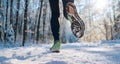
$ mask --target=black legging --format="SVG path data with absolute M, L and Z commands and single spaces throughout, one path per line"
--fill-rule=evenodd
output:
M 54 41 L 60 40 L 59 39 L 59 26 L 60 28 L 58 17 L 59 19 L 60 14 L 59 5 L 59 0 L 49 0 L 51 9 L 52 16 L 51 19 L 51 27 L 54 39 Z M 74 0 L 62 0 L 63 2 L 63 10 L 65 18 L 67 18 L 67 14 L 65 8 L 66 4 L 69 2 L 73 2 L 74 4 Z

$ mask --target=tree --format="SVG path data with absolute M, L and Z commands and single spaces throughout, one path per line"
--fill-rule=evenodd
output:
M 13 4 L 13 0 L 11 0 L 10 12 L 10 23 L 14 22 L 13 21 L 13 17 L 12 15 L 13 13 L 13 8 L 12 10 L 13 6 L 12 8 Z
M 1 5 L 1 0 L 0 1 L 0 12 L 3 12 L 1 11 L 2 3 Z M 2 32 L 0 30 L 0 39 L 1 41 L 1 36 Z M 0 13 L 0 17 L 2 14 L 3 13 Z M 1 24 L 0 27 L 1 29 Z M 1 16 L 0 18 L 1 19 Z M 1 20 L 0 21 L 1 23 Z
M 47 9 L 47 5 L 48 4 L 44 3 L 43 16 L 43 42 L 45 42 L 46 37 L 45 33 L 46 35 L 46 30 L 45 32 L 46 26 L 46 22 L 48 21 L 46 21 Z
M 0 9 L 2 6 L 1 0 L 0 1 Z
M 4 38 L 5 42 L 7 37 L 6 34 L 7 26 L 8 16 L 7 18 L 8 14 L 8 0 L 6 0 L 6 16 L 5 20 L 6 18 L 5 27 Z
M 15 26 L 16 26 L 14 31 L 15 33 L 15 41 L 16 43 L 17 34 L 18 26 L 19 18 L 19 14 L 20 4 L 20 0 L 17 0 L 17 8 L 16 17 L 16 21 Z
M 40 22 L 42 11 L 43 4 L 43 0 L 41 0 L 40 3 L 40 9 L 38 21 L 37 26 L 37 30 L 36 41 L 38 44 L 39 38 L 39 32 L 40 26 Z
M 24 12 L 25 10 L 24 15 L 24 21 L 23 34 L 23 40 L 22 45 L 23 47 L 25 43 L 27 36 L 26 38 L 27 34 L 27 17 L 28 5 L 28 0 L 25 0 L 25 8 Z
M 14 33 L 12 25 L 10 23 L 10 12 L 11 0 L 6 0 L 6 10 L 5 8 L 6 12 L 5 17 L 6 15 L 5 20 L 5 26 L 4 26 L 5 28 L 4 31 L 5 29 L 4 34 L 5 45 L 9 46 L 13 46 L 14 40 Z

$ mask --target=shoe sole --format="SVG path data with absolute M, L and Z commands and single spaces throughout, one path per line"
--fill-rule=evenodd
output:
M 57 50 L 52 50 L 50 47 L 50 51 L 54 53 L 59 53 L 61 51 Z
M 56 53 L 60 53 L 60 51 L 52 51 L 50 52 Z
M 73 33 L 76 37 L 80 38 L 84 35 L 85 25 L 83 21 L 79 16 L 77 12 L 77 10 L 74 4 L 70 2 L 70 3 L 67 4 L 66 9 L 68 16 L 69 17 L 71 22 L 72 22 L 71 25 L 71 29 Z M 70 10 L 71 7 L 72 10 Z

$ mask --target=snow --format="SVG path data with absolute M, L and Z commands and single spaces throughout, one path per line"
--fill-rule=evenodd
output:
M 0 50 L 0 64 L 120 64 L 120 41 L 118 40 L 119 41 L 113 40 L 115 41 L 103 41 L 96 43 L 87 43 L 83 42 L 79 43 L 72 43 L 62 44 L 62 47 L 60 53 L 51 53 L 49 50 L 49 48 L 53 45 L 51 44 L 47 44 L 31 45 L 27 45 L 24 47 L 19 47 L 7 48 L 1 47 Z

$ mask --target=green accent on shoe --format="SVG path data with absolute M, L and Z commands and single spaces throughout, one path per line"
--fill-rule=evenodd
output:
M 51 46 L 53 47 L 49 49 L 53 52 L 56 51 L 59 51 L 61 46 L 61 42 L 59 41 L 55 41 L 53 46 Z
M 68 19 L 70 22 L 71 24 L 73 22 L 71 17 L 68 15 Z

